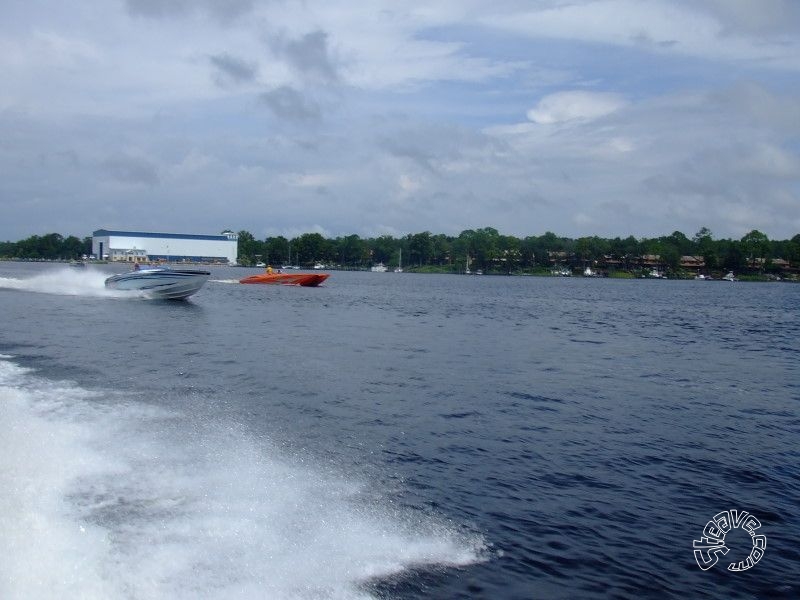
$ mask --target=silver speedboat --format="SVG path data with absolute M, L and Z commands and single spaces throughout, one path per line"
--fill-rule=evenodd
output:
M 147 297 L 157 299 L 183 299 L 195 293 L 203 286 L 210 276 L 210 271 L 172 269 L 164 267 L 149 267 L 111 276 L 105 280 L 105 286 L 110 289 L 140 292 Z

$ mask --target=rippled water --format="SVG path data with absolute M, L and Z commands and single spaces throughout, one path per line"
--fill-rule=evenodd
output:
M 447 276 L 334 272 L 323 288 L 238 286 L 247 269 L 213 268 L 211 281 L 187 303 L 116 298 L 102 288 L 111 265 L 80 270 L 51 265 L 0 263 L 0 556 L 0 598 L 729 598 L 798 597 L 800 593 L 800 460 L 800 286 L 785 284 Z M 696 565 L 691 548 L 712 516 L 727 509 L 748 511 L 760 519 L 768 544 L 764 558 L 748 572 L 731 573 L 724 566 L 750 552 L 749 537 L 729 534 L 730 554 L 705 573 Z

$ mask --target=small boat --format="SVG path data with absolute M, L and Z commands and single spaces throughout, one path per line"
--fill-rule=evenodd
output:
M 178 300 L 187 298 L 197 292 L 206 282 L 210 275 L 210 271 L 173 269 L 162 267 L 147 267 L 141 269 L 114 275 L 105 280 L 105 286 L 110 289 L 142 292 L 145 296 L 155 299 L 163 299 Z
M 731 282 L 735 282 L 738 281 L 738 277 L 737 279 L 734 274 L 731 270 L 722 279 L 722 280 Z
M 319 285 L 329 277 L 329 274 L 317 273 L 260 273 L 240 279 L 239 282 L 243 284 L 266 284 L 293 285 L 307 287 L 315 287 Z
M 382 263 L 378 263 L 378 264 L 371 267 L 370 271 L 373 272 L 387 272 L 387 267 Z

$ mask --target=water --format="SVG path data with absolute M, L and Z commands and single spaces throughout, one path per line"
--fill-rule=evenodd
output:
M 54 265 L 0 262 L 0 598 L 277 598 L 394 598 L 796 598 L 800 593 L 800 464 L 797 442 L 800 425 L 800 285 L 782 284 L 447 276 L 334 272 L 323 288 L 241 286 L 235 281 L 252 270 L 216 267 L 208 284 L 187 303 L 129 299 L 103 289 L 113 265 L 77 269 Z M 728 509 L 747 510 L 760 519 L 768 544 L 764 558 L 748 572 L 732 573 L 724 567 L 749 553 L 749 536 L 736 529 L 726 538 L 732 551 L 709 571 L 698 569 L 691 545 L 714 514 Z

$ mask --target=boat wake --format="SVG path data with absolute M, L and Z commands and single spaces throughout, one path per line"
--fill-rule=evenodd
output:
M 0 288 L 59 295 L 84 296 L 103 296 L 120 297 L 119 293 L 106 289 L 104 284 L 107 274 L 85 269 L 80 270 L 65 268 L 23 279 L 0 277 Z
M 422 516 L 370 497 L 368 483 L 317 468 L 306 458 L 286 455 L 262 438 L 255 439 L 240 425 L 145 403 L 123 393 L 92 392 L 69 382 L 46 380 L 4 356 L 0 357 L 0 517 L 0 598 L 33 600 L 56 597 L 93 599 L 152 598 L 371 598 L 368 582 L 415 568 L 436 565 L 464 565 L 482 560 L 483 540 L 434 517 Z

